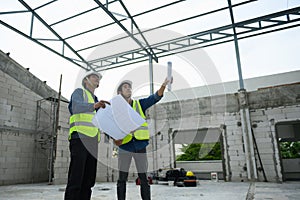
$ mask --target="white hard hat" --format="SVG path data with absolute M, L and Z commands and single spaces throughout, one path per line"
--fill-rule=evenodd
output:
M 82 84 L 84 87 L 84 81 L 86 78 L 87 77 L 91 75 L 95 75 L 99 77 L 99 80 L 101 80 L 102 76 L 102 74 L 98 72 L 94 71 L 87 71 L 84 75 L 82 79 Z
M 128 80 L 123 80 L 123 82 L 122 80 L 118 86 L 117 90 L 117 94 L 121 89 L 121 86 L 124 84 L 129 84 L 131 88 L 132 86 L 132 81 Z
M 99 72 L 93 71 L 87 71 L 84 76 L 83 79 L 84 79 L 89 76 L 93 74 L 99 77 L 99 80 L 101 80 L 102 76 Z
M 132 85 L 132 81 L 128 80 L 123 80 L 119 85 L 119 87 L 124 84 L 126 83 L 130 85 L 131 87 Z

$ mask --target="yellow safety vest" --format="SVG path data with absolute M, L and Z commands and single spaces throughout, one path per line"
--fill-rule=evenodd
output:
M 122 144 L 125 144 L 131 141 L 133 137 L 133 136 L 138 140 L 149 140 L 150 135 L 149 132 L 148 127 L 148 123 L 146 122 L 142 124 L 133 134 L 129 134 L 123 138 Z M 143 119 L 146 119 L 145 115 L 142 110 L 139 100 L 133 100 L 133 106 L 132 104 L 133 109 L 139 113 Z
M 100 141 L 100 133 L 99 129 L 92 124 L 92 119 L 96 112 L 97 111 L 92 111 L 94 112 L 89 112 L 74 114 L 70 116 L 70 122 L 69 139 L 70 141 L 72 133 L 75 131 L 79 133 L 83 134 L 89 137 L 94 137 L 98 135 L 98 141 Z M 89 103 L 95 103 L 95 101 L 92 95 L 88 90 L 84 89 L 83 94 L 83 96 L 84 102 Z

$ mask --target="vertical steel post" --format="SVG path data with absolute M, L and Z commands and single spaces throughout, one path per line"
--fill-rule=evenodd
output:
M 248 181 L 249 180 L 257 179 L 257 171 L 255 158 L 254 149 L 251 131 L 251 122 L 249 110 L 248 105 L 247 93 L 244 87 L 244 82 L 242 74 L 242 70 L 241 65 L 238 41 L 235 24 L 231 0 L 228 0 L 228 8 L 229 8 L 232 25 L 234 40 L 235 48 L 237 63 L 239 79 L 239 87 L 240 85 L 239 93 L 239 101 L 243 103 L 239 104 L 241 105 L 240 113 L 241 117 L 242 130 L 244 142 L 246 160 Z
M 230 13 L 231 20 L 232 22 L 232 26 L 234 34 L 234 40 L 236 56 L 238 69 L 239 81 L 239 83 L 240 89 L 244 89 L 244 80 L 243 80 L 241 64 L 239 50 L 238 41 L 236 31 L 234 18 L 232 6 L 231 1 L 232 0 L 228 0 L 229 9 Z
M 153 62 L 152 57 L 153 56 L 149 55 L 149 74 L 150 88 L 150 93 L 151 95 L 154 94 L 154 90 L 153 79 Z
M 32 13 L 31 21 L 30 32 L 30 36 L 32 39 L 33 28 L 34 18 L 34 14 Z
M 157 143 L 156 126 L 156 112 L 154 107 L 154 109 L 153 116 L 151 125 L 154 130 L 154 133 L 152 141 L 151 139 L 152 149 L 152 156 L 153 160 L 152 161 L 153 167 L 152 171 L 155 171 L 156 161 L 156 156 L 154 151 L 157 151 Z M 153 62 L 151 54 L 149 54 L 149 72 L 150 90 L 150 95 L 154 94 L 153 76 Z

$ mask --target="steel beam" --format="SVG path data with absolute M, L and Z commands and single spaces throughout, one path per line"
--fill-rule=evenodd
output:
M 106 14 L 110 16 L 121 29 L 140 46 L 142 50 L 146 52 L 147 54 L 148 55 L 153 57 L 146 47 L 144 47 L 142 43 L 136 38 L 135 38 L 131 32 L 126 29 L 126 26 L 125 28 L 121 22 L 120 24 L 120 22 L 106 7 L 98 0 L 94 0 L 106 13 Z
M 237 64 L 239 80 L 239 83 L 240 89 L 244 89 L 244 82 L 242 74 L 242 70 L 240 58 L 240 54 L 239 49 L 238 40 L 237 36 L 235 23 L 233 11 L 232 7 L 231 0 L 228 0 L 228 1 L 230 16 L 232 24 L 233 33 L 235 49 Z
M 52 32 L 52 34 L 56 36 L 63 44 L 63 45 L 68 47 L 78 58 L 93 70 L 94 70 L 86 60 L 85 62 L 85 59 L 81 57 L 81 55 L 76 52 L 72 47 L 71 45 L 70 45 L 56 32 L 43 20 L 43 18 L 38 15 L 26 2 L 22 0 L 18 0 L 27 10 L 31 12 L 33 16 L 37 18 L 46 28 Z M 63 55 L 63 51 L 61 55 L 61 56 L 65 58 L 67 57 Z M 30 36 L 31 40 L 37 40 Z M 56 51 L 52 49 L 52 50 L 56 52 Z
M 193 16 L 175 21 L 162 25 L 142 31 L 142 33 L 144 33 L 167 27 L 178 23 L 182 23 L 186 21 L 201 17 L 218 12 L 223 11 L 228 9 L 228 6 L 227 6 L 215 10 Z M 120 40 L 128 38 L 128 36 L 123 36 L 125 37 L 121 37 L 111 40 L 98 44 L 82 48 L 77 50 L 78 52 L 86 50 L 97 47 L 103 45 Z M 115 23 L 113 22 L 114 23 L 107 24 L 97 28 L 91 29 L 87 31 L 71 36 L 64 39 L 69 39 L 73 37 L 76 37 L 83 34 L 94 31 L 98 29 L 106 27 L 111 25 Z M 232 5 L 232 7 L 236 7 L 239 6 L 253 2 L 258 1 L 256 0 L 249 0 L 236 4 Z M 147 10 L 146 12 L 140 13 L 136 15 L 133 16 L 133 18 L 148 13 Z M 140 33 L 135 33 L 132 35 L 136 35 Z M 155 8 L 157 9 L 153 9 L 153 11 L 154 11 L 159 8 Z M 119 20 L 120 22 L 124 20 Z
M 127 8 L 126 7 L 122 0 L 119 0 L 120 3 L 128 16 L 131 20 L 132 23 L 138 31 L 139 34 L 143 39 L 146 44 L 148 49 L 150 50 L 150 54 L 153 59 L 157 62 L 158 62 L 158 58 L 157 57 L 153 51 L 147 40 L 136 23 L 134 19 L 131 15 Z
M 234 40 L 233 33 L 227 33 L 232 30 L 232 24 L 220 27 L 197 33 L 186 36 L 163 42 L 151 45 L 156 54 L 160 57 L 171 55 L 182 52 L 219 44 L 229 42 Z M 234 25 L 236 28 L 236 34 L 238 40 L 277 31 L 283 30 L 300 26 L 299 22 L 300 20 L 300 7 L 296 7 L 294 8 L 279 12 L 236 23 Z M 147 55 L 134 57 L 136 55 L 140 55 L 141 49 L 134 49 L 136 50 L 129 51 L 122 53 L 113 55 L 99 59 L 94 60 L 89 62 L 98 66 L 98 70 L 104 70 L 144 61 L 148 60 Z M 133 54 L 134 59 L 125 61 L 121 61 L 117 63 L 110 65 L 100 65 L 94 64 L 104 60 L 114 59 L 119 56 L 126 57 Z M 179 42 L 183 42 L 190 43 L 188 46 L 184 45 L 178 45 Z M 272 21 L 272 24 L 264 24 L 264 22 L 269 22 Z M 198 45 L 195 49 L 191 47 Z M 256 27 L 252 26 L 256 24 L 258 25 Z M 172 45 L 177 46 L 172 48 Z M 294 18 L 290 17 L 294 15 Z M 272 20 L 276 18 L 276 21 Z
M 115 17 L 115 21 L 93 29 L 70 36 L 64 39 L 51 27 L 77 17 L 96 9 L 101 9 L 104 5 L 98 0 L 93 1 L 100 3 L 96 7 L 64 19 L 58 21 L 50 25 L 34 11 L 58 1 L 56 0 L 49 0 L 49 2 L 33 9 L 22 0 L 18 0 L 27 10 L 0 12 L 0 15 L 24 13 L 32 13 L 32 26 L 30 27 L 31 33 L 26 34 L 3 21 L 0 22 L 4 26 L 31 40 L 84 69 L 93 69 L 97 71 L 101 71 L 124 66 L 149 60 L 149 55 L 155 55 L 156 58 L 177 54 L 183 52 L 233 41 L 243 39 L 260 35 L 272 32 L 279 31 L 300 26 L 300 7 L 297 7 L 279 12 L 243 21 L 244 22 L 235 23 L 204 31 L 199 32 L 182 37 L 154 44 L 149 44 L 145 39 L 145 45 L 135 38 L 136 34 L 143 36 L 144 33 L 176 24 L 200 17 L 229 9 L 229 7 L 223 7 L 218 9 L 165 24 L 144 31 L 140 31 L 134 34 L 130 32 L 120 23 L 126 19 L 117 20 Z M 88 47 L 83 47 L 76 51 L 66 40 L 114 24 L 118 24 L 127 34 L 127 36 L 116 39 L 99 44 L 95 44 Z M 80 54 L 81 51 L 93 48 L 129 37 L 139 44 L 139 48 L 121 53 L 108 56 L 89 61 L 86 61 Z M 55 39 L 45 38 L 32 38 L 33 21 L 37 19 L 56 37 Z M 128 16 L 132 21 L 132 25 L 134 25 L 134 18 L 184 1 L 186 0 L 178 0 L 173 2 L 150 9 L 138 14 L 131 16 L 128 10 L 124 6 Z M 40 42 L 42 41 L 58 41 L 62 43 L 62 52 L 56 50 Z M 65 56 L 64 52 L 65 46 L 74 54 L 73 58 Z M 234 8 L 257 0 L 248 0 L 230 6 Z M 113 0 L 106 3 L 109 4 L 118 0 Z M 232 28 L 235 27 L 235 34 Z M 106 5 L 105 9 L 109 12 Z
M 43 47 L 59 56 L 60 56 L 65 59 L 74 64 L 86 70 L 88 70 L 88 69 L 79 64 L 72 59 L 63 55 L 60 53 L 51 48 L 35 39 L 34 39 L 28 35 L 27 35 L 15 28 L 6 23 L 1 20 L 0 19 L 0 24 L 1 24 L 6 27 L 17 33 L 30 40 L 38 44 Z

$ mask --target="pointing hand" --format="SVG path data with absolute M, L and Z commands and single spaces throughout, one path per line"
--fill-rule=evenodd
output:
M 96 109 L 101 108 L 105 108 L 106 107 L 105 103 L 106 104 L 110 105 L 110 102 L 104 100 L 100 100 L 100 101 L 94 104 L 94 108 Z

